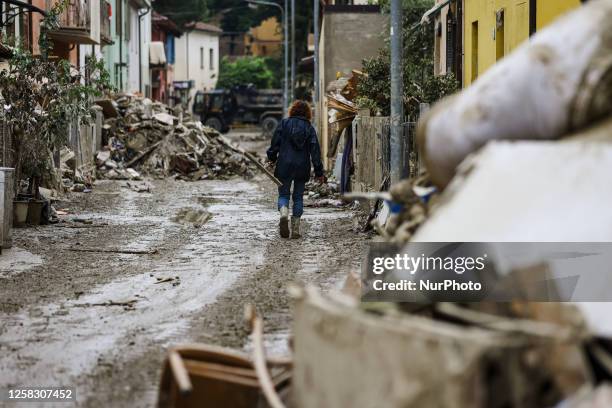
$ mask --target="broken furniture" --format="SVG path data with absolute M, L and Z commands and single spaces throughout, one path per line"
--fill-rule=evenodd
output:
M 265 400 L 252 360 L 245 354 L 231 349 L 201 344 L 196 344 L 171 348 L 164 363 L 157 407 L 162 408 L 205 408 L 230 407 L 237 408 L 266 407 Z M 285 359 L 268 358 L 267 361 L 273 385 L 281 394 L 288 391 L 288 387 L 291 377 L 290 362 Z

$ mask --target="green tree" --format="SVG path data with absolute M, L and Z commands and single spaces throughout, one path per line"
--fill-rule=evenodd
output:
M 270 84 L 271 88 L 282 88 L 282 81 L 284 74 L 284 70 L 283 72 L 284 65 L 282 53 L 278 53 L 277 55 L 273 56 L 265 57 L 265 62 L 267 67 L 272 73 L 272 83 Z
M 153 3 L 153 8 L 158 12 L 172 19 L 180 27 L 187 23 L 194 21 L 202 21 L 207 15 L 208 11 L 207 4 L 207 0 L 155 0 Z
M 433 25 L 420 26 L 421 16 L 434 5 L 432 0 L 403 0 L 403 33 L 404 37 L 403 52 L 403 62 L 404 102 L 407 118 L 414 120 L 418 117 L 419 103 L 432 103 L 444 96 L 455 92 L 458 88 L 458 83 L 452 74 L 444 76 L 434 76 L 433 53 L 434 38 Z M 388 44 L 374 57 L 363 61 L 363 70 L 366 75 L 358 86 L 358 97 L 357 102 L 360 107 L 369 108 L 386 116 L 390 115 L 390 50 Z M 388 12 L 388 1 L 381 1 L 381 5 L 384 12 Z
M 271 87 L 273 80 L 273 73 L 268 69 L 265 59 L 260 57 L 242 57 L 233 62 L 224 57 L 221 62 L 219 79 L 217 85 L 218 88 L 231 88 L 235 86 L 252 84 L 259 89 L 265 89 Z

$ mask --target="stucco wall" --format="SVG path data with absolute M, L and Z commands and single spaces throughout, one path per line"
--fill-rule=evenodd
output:
M 336 73 L 340 72 L 340 76 L 349 76 L 353 69 L 362 70 L 362 60 L 376 55 L 381 47 L 385 46 L 384 39 L 388 32 L 388 16 L 377 12 L 326 12 L 323 17 L 319 48 L 319 74 L 321 94 L 320 103 L 316 110 L 316 122 L 325 165 L 327 169 L 332 165 L 327 157 L 329 133 L 327 113 L 326 88 L 330 82 L 336 80 Z
M 250 33 L 251 38 L 247 36 L 251 54 L 255 56 L 267 56 L 276 54 L 282 52 L 282 28 L 276 18 L 277 17 L 270 17 L 262 22 L 259 26 L 251 28 Z
M 191 89 L 191 96 L 198 90 L 211 90 L 215 88 L 218 80 L 219 72 L 219 35 L 202 31 L 195 30 L 184 33 L 181 37 L 175 39 L 176 55 L 176 59 L 174 69 L 174 80 L 178 81 L 195 80 L 195 89 Z M 210 63 L 210 48 L 213 52 L 212 69 Z M 203 66 L 201 59 L 201 48 L 203 51 Z
M 380 13 L 355 13 L 334 12 L 325 14 L 323 23 L 325 36 L 324 65 L 324 79 L 326 84 L 336 79 L 336 73 L 340 72 L 344 75 L 349 75 L 352 69 L 361 69 L 363 59 L 376 55 L 378 51 L 384 44 L 384 36 L 387 32 L 387 16 Z

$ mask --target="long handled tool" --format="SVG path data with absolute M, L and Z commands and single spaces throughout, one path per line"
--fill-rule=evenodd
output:
M 273 173 L 252 154 L 234 145 L 228 140 L 223 136 L 219 135 L 218 137 L 221 142 L 234 151 L 242 155 L 252 162 L 269 178 L 277 185 L 280 186 L 283 184 L 279 179 L 275 177 Z
M 251 161 L 263 172 L 276 184 L 280 186 L 283 184 L 279 179 L 275 177 L 273 173 L 264 165 L 253 155 L 250 153 L 245 151 L 244 156 L 248 158 Z

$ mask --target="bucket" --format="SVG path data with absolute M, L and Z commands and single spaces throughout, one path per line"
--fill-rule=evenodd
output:
M 13 220 L 15 228 L 16 227 L 24 226 L 26 224 L 28 216 L 28 208 L 29 206 L 28 201 L 16 200 L 13 203 L 13 211 L 14 215 Z
M 44 201 L 38 200 L 30 200 L 29 203 L 27 217 L 27 224 L 35 226 L 40 225 L 41 221 L 43 205 L 44 205 Z

